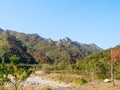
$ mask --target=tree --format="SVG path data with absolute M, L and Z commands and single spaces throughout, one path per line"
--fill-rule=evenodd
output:
M 5 64 L 3 59 L 2 62 L 0 65 L 0 84 L 2 88 L 0 89 L 4 90 L 4 86 L 3 86 L 5 82 L 8 82 L 9 80 L 8 75 L 10 70 L 9 69 Z
M 9 81 L 13 84 L 13 85 L 15 89 L 16 90 L 18 90 L 18 86 L 19 86 L 21 81 L 25 80 L 30 74 L 30 72 L 27 72 L 25 68 L 21 67 L 22 68 L 18 67 L 19 61 L 20 58 L 15 55 L 14 55 L 10 57 L 10 60 L 12 67 L 11 75 L 13 75 L 10 77 L 14 78 Z
M 120 53 L 120 49 L 115 49 L 117 50 L 111 50 L 111 57 L 110 61 L 111 65 L 111 80 L 113 84 L 113 87 L 115 85 L 114 80 L 114 64 L 117 60 L 118 57 L 119 59 Z

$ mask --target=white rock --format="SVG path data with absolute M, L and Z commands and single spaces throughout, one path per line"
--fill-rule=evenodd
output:
M 104 79 L 104 81 L 103 82 L 107 83 L 112 81 L 109 79 Z

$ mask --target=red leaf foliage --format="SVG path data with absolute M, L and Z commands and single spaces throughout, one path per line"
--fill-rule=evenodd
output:
M 117 58 L 120 58 L 120 49 L 115 49 L 117 50 L 112 50 L 111 52 L 111 56 L 110 63 L 118 61 L 117 60 Z

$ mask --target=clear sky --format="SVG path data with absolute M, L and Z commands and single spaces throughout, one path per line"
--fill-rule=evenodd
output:
M 54 40 L 58 40 L 67 36 L 68 37 L 75 41 L 77 41 L 83 43 L 88 43 L 86 44 L 94 43 L 102 48 L 107 49 L 105 48 L 113 47 L 119 44 L 120 44 L 120 0 L 0 0 L 0 27 L 4 29 L 8 29 L 26 33 L 37 33 L 41 36 L 45 38 L 50 38 Z

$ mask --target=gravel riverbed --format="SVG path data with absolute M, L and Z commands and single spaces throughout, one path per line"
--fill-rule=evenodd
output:
M 25 80 L 25 81 L 20 84 L 23 86 L 29 85 L 36 86 L 45 86 L 49 85 L 53 87 L 54 88 L 60 88 L 63 87 L 61 88 L 66 87 L 70 87 L 70 84 L 62 83 L 60 83 L 56 81 L 48 80 L 42 77 L 38 76 L 31 76 L 29 77 Z

